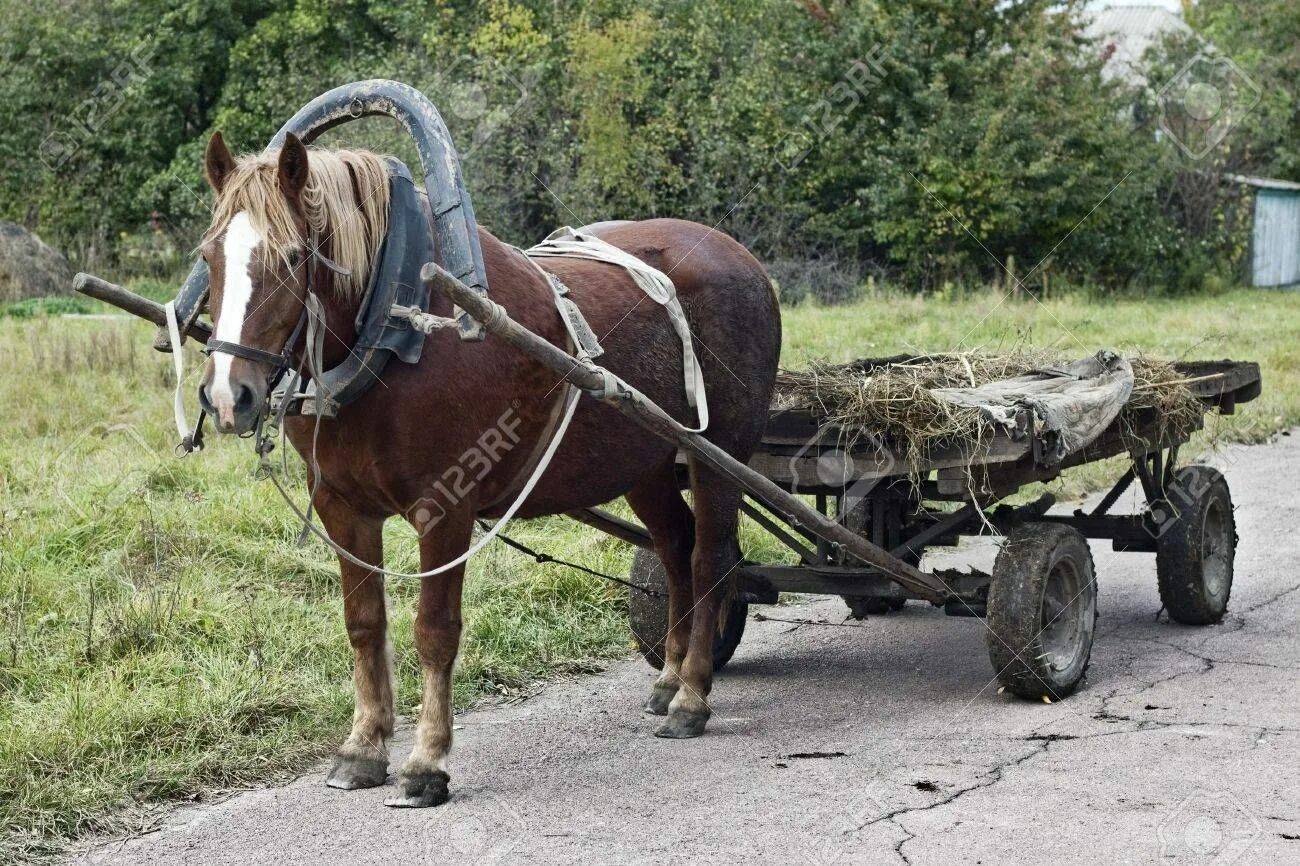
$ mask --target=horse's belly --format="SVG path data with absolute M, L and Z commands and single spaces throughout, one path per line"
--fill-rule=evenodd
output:
M 623 495 L 645 477 L 667 470 L 676 453 L 674 446 L 646 431 L 611 407 L 584 398 L 563 441 L 518 515 L 524 517 L 535 517 L 599 505 Z M 507 508 L 518 491 L 512 491 L 512 495 L 485 512 L 485 516 L 496 517 Z

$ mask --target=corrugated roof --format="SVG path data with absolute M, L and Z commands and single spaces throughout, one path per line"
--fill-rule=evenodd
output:
M 1293 191 L 1300 191 L 1300 183 L 1285 180 L 1235 174 L 1224 174 L 1224 178 L 1231 181 L 1262 189 Z
M 1180 15 L 1159 6 L 1145 5 L 1114 6 L 1089 13 L 1090 19 L 1083 31 L 1084 36 L 1098 40 L 1104 45 L 1114 45 L 1115 52 L 1106 66 L 1106 71 L 1132 82 L 1141 82 L 1145 80 L 1142 58 L 1146 51 L 1169 33 L 1191 34 L 1192 30 L 1182 19 Z

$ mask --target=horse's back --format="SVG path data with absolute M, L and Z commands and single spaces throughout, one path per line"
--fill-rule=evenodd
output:
M 588 231 L 664 272 L 673 281 L 691 331 L 694 352 L 703 374 L 710 421 L 704 435 L 739 459 L 747 460 L 757 445 L 767 419 L 780 348 L 780 315 L 774 291 L 762 266 L 743 246 L 723 233 L 693 222 L 667 218 L 632 222 L 612 221 L 588 227 Z M 626 270 L 614 264 L 578 257 L 538 257 L 530 262 L 484 232 L 484 251 L 494 295 L 520 322 L 556 343 L 566 339 L 547 289 L 535 276 L 538 265 L 561 279 L 605 351 L 596 362 L 627 381 L 679 421 L 693 427 L 699 422 L 696 410 L 687 404 L 682 344 L 666 311 L 640 288 Z M 671 465 L 676 447 L 646 431 L 607 405 L 583 400 L 553 463 L 520 513 L 527 518 L 601 503 L 624 494 L 644 477 L 656 476 Z M 523 396 L 519 412 L 541 420 L 553 410 L 558 393 L 554 379 L 525 366 L 515 367 L 513 393 Z M 466 379 L 482 374 L 466 368 Z
M 595 223 L 585 228 L 605 241 L 637 256 L 670 276 L 680 297 L 684 298 L 699 291 L 724 290 L 739 300 L 765 301 L 765 316 L 775 325 L 779 344 L 779 315 L 769 279 L 761 265 L 748 249 L 725 233 L 697 222 L 666 217 L 638 221 L 614 220 Z
M 746 457 L 753 449 L 765 423 L 779 357 L 781 334 L 779 307 L 772 284 L 761 264 L 744 246 L 725 233 L 699 223 L 679 219 L 660 218 L 638 221 L 608 221 L 591 225 L 588 230 L 605 241 L 632 254 L 670 276 L 691 327 L 695 352 L 704 370 L 711 417 L 709 436 L 721 445 Z M 651 319 L 667 325 L 667 314 L 641 297 L 637 288 L 631 305 L 649 309 Z M 670 335 L 666 345 L 680 364 L 680 347 Z M 647 341 L 631 336 L 626 345 L 633 350 Z M 606 344 L 611 349 L 621 325 L 616 325 Z M 671 379 L 681 392 L 680 378 Z

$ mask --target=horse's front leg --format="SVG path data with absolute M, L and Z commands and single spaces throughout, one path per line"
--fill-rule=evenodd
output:
M 327 785 L 342 789 L 370 788 L 384 784 L 387 774 L 388 758 L 387 743 L 394 729 L 391 645 L 388 636 L 383 575 L 356 565 L 340 557 L 345 625 L 354 656 L 355 709 L 351 733 L 337 754 L 336 760 L 327 778 Z M 322 486 L 313 499 L 331 538 L 348 552 L 365 562 L 382 566 L 382 519 L 359 514 L 338 496 Z
M 386 805 L 398 807 L 427 807 L 440 805 L 449 798 L 449 775 L 446 763 L 452 740 L 452 675 L 462 629 L 461 604 L 464 567 L 459 566 L 443 574 L 423 579 L 415 624 L 415 641 L 423 672 L 422 701 L 413 750 L 400 773 L 397 794 L 386 801 Z M 465 551 L 470 541 L 474 515 L 467 508 L 463 514 L 448 514 L 438 526 L 421 537 L 421 571 L 427 571 L 454 559 Z

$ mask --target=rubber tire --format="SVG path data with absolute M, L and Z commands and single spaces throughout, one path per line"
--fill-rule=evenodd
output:
M 987 605 L 986 638 L 990 659 L 1002 685 L 1020 697 L 1037 700 L 1046 697 L 1059 701 L 1073 693 L 1083 679 L 1089 662 L 1095 633 L 1097 591 L 1094 565 L 1086 539 L 1074 528 L 1060 524 L 1037 522 L 1020 525 L 1008 535 L 995 561 Z M 1042 610 L 1047 582 L 1057 564 L 1067 559 L 1072 561 L 1083 587 L 1074 602 L 1086 605 L 1079 655 L 1066 671 L 1054 671 L 1044 658 Z M 1012 652 L 1013 648 L 1025 648 L 1018 654 Z
M 1231 497 L 1227 481 L 1219 471 L 1211 467 L 1196 465 L 1178 469 L 1170 495 L 1174 520 L 1158 539 L 1156 563 L 1160 598 L 1171 619 L 1185 625 L 1206 625 L 1220 622 L 1226 613 L 1231 592 L 1237 537 Z M 1225 583 L 1220 596 L 1212 592 L 1206 582 L 1203 541 L 1206 519 L 1215 504 L 1222 510 L 1231 538 L 1231 547 L 1227 558 Z
M 668 625 L 667 576 L 660 559 L 654 551 L 639 547 L 635 554 L 629 577 L 631 583 L 663 594 L 659 596 L 652 596 L 629 588 L 629 619 L 632 633 L 638 649 L 649 664 L 656 669 L 662 669 L 664 664 L 664 650 Z M 713 667 L 715 671 L 721 670 L 732 657 L 743 636 L 748 616 L 748 604 L 734 592 L 729 592 L 720 612 L 721 626 L 716 633 L 713 648 Z

